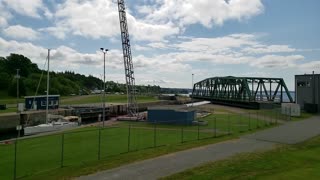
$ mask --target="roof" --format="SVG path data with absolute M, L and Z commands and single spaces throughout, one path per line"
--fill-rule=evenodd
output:
M 26 99 L 27 98 L 36 98 L 47 97 L 47 95 L 41 95 L 37 96 L 27 96 L 23 97 Z M 60 97 L 60 95 L 48 95 L 48 97 Z
M 320 74 L 303 74 L 301 75 L 294 75 L 297 76 L 320 76 Z
M 191 109 L 189 108 L 185 105 L 164 105 L 160 106 L 148 107 L 148 110 L 168 110 L 183 111 L 194 111 L 194 109 Z

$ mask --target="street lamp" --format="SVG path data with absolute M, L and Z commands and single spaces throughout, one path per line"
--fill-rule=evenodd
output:
M 105 60 L 106 54 L 109 50 L 104 48 L 100 48 L 100 49 L 103 53 L 104 57 L 104 68 L 103 83 L 103 128 L 105 125 Z
M 20 77 L 19 73 L 20 69 L 16 69 L 17 73 L 16 77 L 17 81 L 17 111 L 19 107 L 18 108 L 19 100 L 19 81 Z

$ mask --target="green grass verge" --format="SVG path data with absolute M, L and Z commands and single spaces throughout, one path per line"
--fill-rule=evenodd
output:
M 0 115 L 2 113 L 6 113 L 17 112 L 17 108 L 15 107 L 10 107 L 5 110 L 0 110 Z
M 238 155 L 228 159 L 211 163 L 170 176 L 162 179 L 170 180 L 173 179 L 239 179 L 310 179 L 320 179 L 320 158 L 319 154 L 320 150 L 320 136 L 313 139 L 297 145 L 285 146 L 266 152 L 249 153 Z
M 101 103 L 102 101 L 102 95 L 98 94 L 100 95 L 92 95 L 80 96 L 62 97 L 61 101 L 61 105 L 76 104 L 82 104 L 97 103 Z M 126 103 L 127 101 L 127 96 L 125 95 L 121 95 L 107 94 L 106 97 L 106 102 L 109 103 Z M 158 101 L 158 99 L 153 96 L 146 96 L 138 95 L 137 97 L 137 101 L 140 103 L 147 102 L 151 102 Z
M 268 124 L 257 120 L 253 118 L 248 119 L 244 116 L 232 116 L 220 114 L 208 116 L 204 119 L 209 123 L 205 126 L 190 126 L 168 125 L 156 125 L 145 123 L 136 123 L 132 124 L 124 123 L 114 126 L 102 129 L 100 132 L 100 157 L 102 160 L 98 161 L 99 145 L 99 129 L 92 127 L 74 130 L 66 133 L 19 140 L 17 146 L 17 177 L 22 178 L 29 178 L 33 179 L 40 174 L 52 175 L 50 171 L 58 172 L 57 176 L 52 176 L 57 179 L 78 175 L 84 172 L 93 172 L 102 168 L 114 167 L 124 162 L 128 163 L 136 160 L 149 158 L 163 154 L 180 150 L 185 149 L 236 137 L 241 133 L 249 132 L 250 122 L 252 131 L 260 127 L 267 127 Z M 0 179 L 12 179 L 13 175 L 14 155 L 14 143 L 7 145 L 0 145 L 0 153 L 1 157 L 0 166 L 2 170 L 0 172 Z M 77 168 L 85 169 L 78 172 Z M 89 166 L 98 166 L 97 169 Z M 139 150 L 139 153 L 131 152 Z M 145 153 L 151 153 L 145 157 Z M 98 163 L 107 164 L 103 166 Z M 65 173 L 59 174 L 60 171 Z M 259 126 L 255 122 L 260 123 Z M 153 150 L 145 150 L 151 148 Z M 225 136 L 230 133 L 231 135 Z M 88 165 L 87 169 L 85 165 Z

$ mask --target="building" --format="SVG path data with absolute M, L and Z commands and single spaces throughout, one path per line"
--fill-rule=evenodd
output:
M 296 103 L 300 105 L 302 109 L 306 110 L 308 112 L 320 112 L 320 74 L 305 74 L 303 75 L 296 75 L 295 78 L 295 97 Z
M 34 109 L 35 110 L 44 110 L 46 109 L 46 105 L 47 97 L 46 95 L 41 95 L 43 96 L 26 96 L 25 99 L 25 109 L 28 110 Z M 50 109 L 58 109 L 59 107 L 59 103 L 60 95 L 49 95 L 48 98 L 49 102 L 48 107 Z
M 196 115 L 195 110 L 190 109 L 186 106 L 175 106 L 171 105 L 173 106 L 164 106 L 154 107 L 148 108 L 148 122 L 154 123 L 173 124 L 184 124 L 191 125 L 192 123 L 195 119 Z

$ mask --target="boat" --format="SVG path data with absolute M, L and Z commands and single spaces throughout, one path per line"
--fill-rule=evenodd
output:
M 62 117 L 58 115 L 53 115 L 49 114 L 49 103 L 46 103 L 46 122 L 45 124 L 41 124 L 34 126 L 29 126 L 24 128 L 24 135 L 32 135 L 42 133 L 67 129 L 75 127 L 80 125 L 81 121 L 81 118 L 77 117 L 68 118 Z M 50 49 L 48 49 L 48 61 L 47 66 L 48 64 L 47 73 L 47 85 L 46 98 L 46 102 L 48 102 L 49 92 L 49 81 L 50 79 L 49 74 L 49 70 L 50 64 L 49 66 L 50 58 Z

